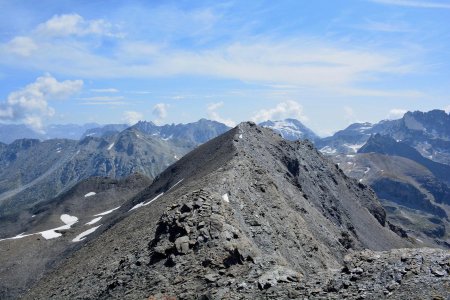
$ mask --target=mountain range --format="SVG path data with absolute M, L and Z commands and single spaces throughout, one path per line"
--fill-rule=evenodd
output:
M 87 136 L 79 141 L 64 139 L 54 139 L 41 141 L 36 139 L 20 139 L 0 148 L 0 218 L 8 215 L 8 219 L 35 204 L 48 199 L 70 188 L 83 179 L 93 176 L 105 176 L 117 179 L 123 178 L 137 172 L 142 174 L 152 179 L 173 163 L 202 142 L 229 129 L 224 125 L 213 121 L 201 120 L 196 123 L 170 127 L 164 134 L 171 134 L 167 137 L 158 133 L 145 131 L 149 126 L 158 127 L 151 123 L 141 122 L 118 133 L 107 134 L 99 137 Z
M 415 257 L 419 250 L 403 250 L 399 252 L 375 252 L 414 246 L 414 240 L 402 238 L 390 228 L 385 212 L 373 192 L 369 188 L 346 176 L 329 160 L 325 158 L 307 141 L 288 142 L 272 131 L 251 123 L 243 124 L 198 147 L 161 173 L 151 184 L 116 208 L 110 205 L 107 219 L 80 224 L 88 220 L 85 210 L 77 216 L 70 207 L 53 213 L 61 219 L 84 220 L 70 225 L 70 229 L 63 229 L 60 236 L 39 243 L 65 244 L 66 260 L 59 255 L 52 272 L 45 272 L 45 276 L 26 293 L 24 299 L 78 298 L 99 299 L 119 298 L 124 299 L 175 297 L 182 299 L 227 297 L 245 299 L 270 297 L 278 299 L 318 296 L 342 297 L 366 294 L 376 297 L 386 292 L 400 297 L 414 290 L 420 295 L 425 290 L 411 284 L 416 280 L 422 280 L 439 295 L 446 292 L 438 276 L 421 271 L 402 277 L 403 281 L 392 288 L 385 273 L 391 271 L 396 263 L 409 264 L 405 257 Z M 12 262 L 16 249 L 31 244 L 38 237 L 26 234 L 4 241 L 11 250 L 9 257 L 1 258 Z M 436 268 L 450 254 L 436 250 L 423 255 L 422 263 Z M 382 285 L 382 289 L 361 289 L 358 284 L 367 285 L 371 276 L 378 278 L 374 284 Z M 360 265 L 369 258 L 377 267 L 361 271 L 352 265 Z M 96 195 L 83 188 L 81 194 L 73 193 L 68 194 L 95 199 Z M 351 285 L 339 284 L 349 279 L 353 273 Z M 72 247 L 78 243 L 84 247 Z M 108 208 L 103 206 L 95 212 Z
M 158 125 L 143 120 L 132 126 L 114 124 L 89 128 L 80 134 L 81 139 L 19 139 L 7 144 L 0 143 L 0 254 L 0 298 L 51 299 L 111 299 L 158 299 L 166 297 L 212 299 L 227 297 L 243 299 L 268 298 L 373 298 L 388 297 L 402 299 L 411 295 L 445 297 L 450 270 L 450 252 L 441 250 L 412 249 L 419 247 L 449 248 L 450 172 L 448 163 L 449 117 L 444 111 L 432 111 L 427 113 L 409 112 L 398 120 L 354 124 L 330 137 L 322 139 L 297 120 L 268 121 L 260 124 L 244 123 L 232 129 L 220 123 L 203 119 L 189 124 Z M 417 282 L 425 283 L 426 289 L 418 289 Z

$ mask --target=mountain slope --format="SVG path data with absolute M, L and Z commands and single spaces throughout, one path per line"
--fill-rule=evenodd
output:
M 388 219 L 390 223 L 401 226 L 409 236 L 418 239 L 425 245 L 434 247 L 438 245 L 446 248 L 450 246 L 448 242 L 449 234 L 447 229 L 450 225 L 448 218 L 450 210 L 449 202 L 450 196 L 450 188 L 438 179 L 425 167 L 409 159 L 402 157 L 385 155 L 377 153 L 362 153 L 354 155 L 342 155 L 334 157 L 334 160 L 347 175 L 358 180 L 363 183 L 371 186 L 375 191 L 387 213 Z
M 332 162 L 324 158 L 307 142 L 287 142 L 270 130 L 259 127 L 252 123 L 244 123 L 194 150 L 158 176 L 155 182 L 115 213 L 123 215 L 116 224 L 64 262 L 52 273 L 33 288 L 24 299 L 47 298 L 70 299 L 74 297 L 96 299 L 130 299 L 172 296 L 182 299 L 238 298 L 251 299 L 268 297 L 285 298 L 301 294 L 302 278 L 324 278 L 323 273 L 340 268 L 349 249 L 358 250 L 364 249 L 383 250 L 410 245 L 386 227 L 385 212 L 371 190 L 344 175 Z
M 357 153 L 366 153 L 373 152 L 377 153 L 403 157 L 407 158 L 416 162 L 422 165 L 432 172 L 436 177 L 446 183 L 450 183 L 450 166 L 443 164 L 438 163 L 424 157 L 415 149 L 411 147 L 407 144 L 403 142 L 398 142 L 388 136 L 385 136 L 378 134 L 370 137 L 366 144 L 359 149 Z
M 106 124 L 108 125 L 94 127 L 87 130 L 82 134 L 80 139 L 83 139 L 87 137 L 105 137 L 117 134 L 126 129 L 129 127 L 131 127 L 126 124 Z
M 101 137 L 89 136 L 78 142 L 71 140 L 48 140 L 41 142 L 37 140 L 19 140 L 12 143 L 0 151 L 0 208 L 0 217 L 5 215 L 12 214 L 19 210 L 28 208 L 41 201 L 49 199 L 73 186 L 81 180 L 93 176 L 105 176 L 120 179 L 137 172 L 153 178 L 178 159 L 201 143 L 226 131 L 228 127 L 220 123 L 206 120 L 187 124 L 169 125 L 158 127 L 162 134 L 155 134 L 147 131 L 140 125 L 147 124 L 142 122 L 119 133 L 103 132 Z M 164 138 L 169 133 L 172 138 Z
M 332 154 L 336 153 L 349 154 L 353 154 L 369 139 L 371 135 L 378 134 L 386 135 L 398 141 L 401 141 L 414 148 L 423 156 L 439 163 L 450 164 L 450 135 L 449 131 L 450 125 L 450 115 L 442 110 L 434 110 L 427 112 L 407 112 L 401 119 L 395 120 L 384 120 L 376 124 L 364 123 L 355 123 L 343 130 L 336 132 L 333 136 L 322 139 L 315 144 L 319 147 L 323 153 Z
M 104 176 L 116 178 L 123 178 L 137 171 L 153 179 L 169 165 L 190 150 L 190 148 L 176 146 L 172 142 L 145 135 L 134 130 L 127 130 L 115 135 L 105 138 L 95 138 L 89 137 L 78 142 L 70 140 L 49 140 L 41 142 L 37 140 L 19 140 L 9 145 L 0 155 L 0 179 L 0 205 L 2 209 L 0 215 L 13 214 L 17 211 L 28 208 L 41 201 L 50 199 L 73 186 L 81 180 L 93 176 Z
M 137 124 L 133 125 L 134 128 L 144 133 L 155 136 L 158 136 L 166 140 L 174 140 L 174 142 L 181 142 L 184 144 L 198 145 L 204 143 L 217 136 L 229 130 L 229 127 L 219 122 L 205 119 L 200 119 L 199 121 L 185 124 L 168 124 L 160 126 L 156 125 L 152 122 L 139 121 Z
M 0 299 L 15 299 L 46 273 L 79 248 L 90 238 L 96 235 L 114 220 L 114 212 L 129 199 L 151 183 L 149 179 L 139 174 L 135 174 L 122 180 L 99 177 L 93 177 L 81 182 L 65 193 L 53 199 L 46 201 L 3 221 L 1 231 L 14 230 L 23 234 L 2 241 L 7 235 L 2 234 L 0 240 Z M 76 239 L 79 234 L 89 232 L 93 231 L 87 236 Z

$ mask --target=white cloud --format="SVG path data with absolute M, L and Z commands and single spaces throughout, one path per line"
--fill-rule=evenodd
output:
M 221 101 L 221 102 L 212 103 L 208 104 L 207 108 L 208 114 L 208 118 L 215 121 L 222 123 L 230 127 L 233 127 L 237 124 L 233 120 L 221 117 L 217 110 L 224 106 L 224 102 Z
M 388 112 L 387 119 L 399 119 L 403 117 L 403 115 L 409 110 L 397 108 L 393 108 L 395 109 L 392 109 Z
M 390 5 L 401 6 L 409 7 L 424 8 L 429 8 L 446 9 L 450 9 L 450 4 L 445 2 L 422 1 L 406 0 L 371 0 L 369 1 L 373 2 Z
M 22 36 L 19 36 L 14 38 L 9 42 L 7 43 L 5 47 L 6 51 L 8 51 L 17 55 L 26 57 L 31 55 L 32 53 L 38 49 L 38 47 L 31 38 Z
M 282 102 L 278 103 L 275 107 L 268 109 L 263 109 L 257 112 L 252 118 L 252 120 L 259 123 L 260 122 L 270 120 L 279 120 L 288 118 L 292 118 L 297 119 L 304 122 L 308 120 L 308 117 L 304 114 L 302 105 L 295 101 L 291 100 L 289 100 Z
M 449 105 L 444 108 L 444 109 L 446 113 L 450 113 L 450 105 Z
M 169 105 L 164 103 L 157 103 L 153 108 L 153 112 L 152 112 L 154 116 L 161 120 L 167 117 L 167 111 L 169 107 Z
M 37 131 L 42 131 L 43 127 L 43 119 L 53 116 L 55 112 L 53 108 L 48 105 L 48 101 L 52 100 L 65 99 L 81 90 L 84 81 L 78 80 L 69 80 L 58 82 L 52 75 L 47 74 L 37 78 L 35 82 L 28 85 L 22 89 L 11 93 L 8 96 L 6 102 L 0 103 L 0 120 L 17 122 L 21 121 L 28 125 Z
M 81 16 L 77 14 L 65 14 L 61 15 L 56 15 L 44 23 L 38 25 L 36 31 L 39 35 L 48 36 L 72 36 L 70 35 L 78 36 L 95 35 L 114 36 L 118 36 L 118 34 L 113 32 L 113 26 L 112 24 L 101 19 L 93 20 L 86 20 Z
M 139 121 L 144 119 L 144 118 L 143 114 L 135 111 L 125 111 L 123 114 L 123 120 L 129 124 L 132 125 L 136 124 Z

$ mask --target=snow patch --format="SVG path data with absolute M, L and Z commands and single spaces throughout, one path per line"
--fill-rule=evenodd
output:
M 148 205 L 162 196 L 163 196 L 164 193 L 161 193 L 149 201 L 147 202 L 143 202 L 139 203 L 131 208 L 129 211 L 131 211 L 141 207 L 146 206 Z
M 98 214 L 94 215 L 95 217 L 107 215 L 116 210 L 120 208 L 120 206 L 117 207 L 112 209 Z
M 283 138 L 287 136 L 292 136 L 296 138 L 296 139 L 300 139 L 304 137 L 304 132 L 294 124 L 291 122 L 285 120 L 282 120 L 278 121 L 273 121 L 273 125 L 269 125 L 263 126 L 269 128 L 276 131 L 280 133 Z
M 94 227 L 87 230 L 76 236 L 72 241 L 73 242 L 78 242 L 83 240 L 90 234 L 91 234 L 97 230 L 101 225 Z
M 96 195 L 96 193 L 94 192 L 90 192 L 84 195 L 85 198 L 88 197 Z
M 228 203 L 230 202 L 229 199 L 228 194 L 226 193 L 222 195 L 223 202 L 224 201 Z
M 102 217 L 98 217 L 96 218 L 95 218 L 89 222 L 88 222 L 84 225 L 92 225 L 96 223 L 102 219 Z
M 345 144 L 343 145 L 350 149 L 353 149 L 351 150 L 355 153 L 357 153 L 358 150 L 363 146 L 364 146 L 364 143 L 360 144 Z
M 47 230 L 45 231 L 39 232 L 43 238 L 47 239 L 47 240 L 55 238 L 62 236 L 62 234 L 56 231 L 65 230 L 67 230 L 71 228 L 71 225 L 65 225 L 56 228 Z
M 177 155 L 174 155 L 174 159 L 179 160 L 179 159 Z
M 239 136 L 239 139 L 242 139 L 243 137 L 243 135 L 241 133 Z
M 180 183 L 184 180 L 184 178 L 180 180 L 176 183 L 170 188 L 169 188 L 168 192 L 169 191 L 174 188 Z
M 67 225 L 72 225 L 76 223 L 77 221 L 78 223 L 78 218 L 74 216 L 71 216 L 67 214 L 62 214 L 60 217 L 61 221 Z
M 366 174 L 372 169 L 369 167 L 368 166 L 364 172 L 364 174 Z
M 113 147 L 115 143 L 111 143 L 113 144 L 110 144 L 108 148 L 107 149 L 107 150 L 111 150 Z
M 336 150 L 338 149 L 332 148 L 330 146 L 326 146 L 324 147 L 319 150 L 321 153 L 328 154 L 334 154 L 338 151 Z
M 63 214 L 60 218 L 65 224 L 65 225 L 55 228 L 36 233 L 32 234 L 24 235 L 24 233 L 18 235 L 14 237 L 0 240 L 0 241 L 4 240 L 13 239 L 19 239 L 27 236 L 31 236 L 36 234 L 40 234 L 41 236 L 47 240 L 57 238 L 63 235 L 59 232 L 56 231 L 66 230 L 70 229 L 72 225 L 78 222 L 78 218 L 67 214 Z
M 29 236 L 34 235 L 32 234 L 25 234 L 24 232 L 20 234 L 10 238 L 0 239 L 0 241 L 9 240 L 19 239 Z

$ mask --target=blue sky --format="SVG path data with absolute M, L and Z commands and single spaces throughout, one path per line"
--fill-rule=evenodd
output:
M 382 119 L 400 117 L 405 110 L 450 109 L 450 0 L 424 0 L 208 1 L 8 1 L 0 0 L 0 123 L 24 123 L 37 130 L 51 123 L 132 123 L 140 119 L 151 120 L 158 123 L 185 123 L 204 118 L 214 119 L 232 125 L 245 120 L 262 121 L 266 119 L 297 118 L 322 136 L 327 135 L 356 121 L 376 122 Z

